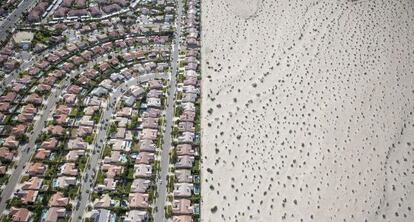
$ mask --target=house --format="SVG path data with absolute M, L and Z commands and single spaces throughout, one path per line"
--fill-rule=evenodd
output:
M 197 86 L 198 82 L 197 77 L 190 76 L 186 78 L 183 83 L 184 86 L 189 86 L 189 85 L 193 86 Z
M 56 186 L 63 189 L 69 187 L 67 186 L 76 185 L 77 181 L 76 177 L 62 176 L 61 176 L 57 178 Z
M 109 79 L 106 79 L 104 80 L 98 85 L 108 90 L 112 90 L 113 86 L 113 82 Z
M 40 148 L 46 149 L 47 150 L 51 150 L 55 149 L 58 143 L 58 140 L 56 138 L 52 137 L 53 138 L 50 138 L 42 142 L 42 145 L 41 143 Z
M 84 116 L 80 119 L 79 124 L 83 126 L 89 126 L 93 127 L 95 123 L 92 119 L 91 121 L 91 116 L 88 116 L 86 115 Z
M 0 102 L 10 102 L 14 101 L 17 95 L 15 92 L 9 92 L 5 95 L 0 97 Z
M 17 60 L 10 58 L 3 64 L 4 70 L 8 73 L 9 73 L 16 69 L 19 65 L 19 62 Z
M 22 113 L 37 113 L 37 108 L 33 106 L 35 105 L 32 104 L 28 104 L 24 106 L 22 110 Z
M 138 86 L 131 86 L 130 89 L 132 95 L 137 98 L 141 97 L 145 92 L 145 91 L 142 87 Z
M 85 105 L 90 106 L 100 106 L 101 104 L 101 102 L 99 98 L 94 96 L 92 97 L 88 97 L 85 101 Z
M 81 155 L 82 157 L 85 153 L 85 150 L 70 150 L 66 156 L 65 157 L 66 160 L 70 162 L 74 162 L 78 160 Z
M 0 166 L 0 176 L 4 176 L 6 174 L 7 170 L 7 166 L 1 165 Z
M 63 135 L 65 131 L 65 129 L 60 125 L 51 125 L 48 127 L 48 131 L 54 136 L 63 136 Z
M 120 151 L 112 151 L 111 154 L 111 156 L 106 156 L 103 160 L 104 163 L 113 163 L 115 164 L 120 163 L 120 159 L 121 155 Z
M 150 165 L 140 164 L 136 164 L 138 165 L 134 165 L 134 178 L 148 178 L 152 176 L 152 166 Z
M 178 137 L 178 142 L 183 143 L 192 143 L 194 140 L 195 134 L 191 132 L 183 132 L 181 136 Z
M 87 14 L 87 10 L 85 9 L 72 9 L 74 10 L 69 10 L 67 14 L 70 17 L 79 17 L 86 16 Z
M 89 10 L 92 17 L 100 17 L 102 14 L 98 7 L 94 6 L 92 7 L 90 7 Z
M 187 199 L 174 199 L 173 202 L 172 207 L 172 211 L 174 215 L 189 215 L 193 213 L 192 207 L 191 204 L 191 200 Z
M 96 111 L 99 109 L 99 106 L 86 106 L 88 107 L 84 108 L 84 114 L 88 116 L 92 116 L 95 112 Z
M 138 143 L 138 146 L 139 152 L 153 152 L 151 153 L 155 152 L 155 147 L 156 149 L 154 142 L 152 140 L 146 139 L 140 139 Z
M 192 149 L 192 145 L 190 144 L 180 144 L 176 146 L 176 152 L 178 156 L 186 155 L 193 156 L 194 154 L 194 150 Z
M 161 106 L 161 100 L 160 98 L 156 98 L 152 97 L 153 98 L 147 98 L 147 106 L 150 107 L 160 108 Z
M 186 215 L 181 215 L 179 216 L 173 216 L 173 221 L 171 222 L 193 222 L 192 216 Z
M 78 174 L 78 169 L 76 169 L 75 163 L 64 163 L 60 168 L 60 173 L 61 175 L 70 176 L 77 176 Z
M 101 208 L 107 208 L 111 207 L 111 204 L 112 200 L 109 195 L 110 194 L 104 194 L 101 199 L 95 201 L 94 206 L 94 208 L 98 209 Z
M 132 108 L 128 107 L 125 107 L 123 108 L 116 113 L 116 116 L 119 117 L 129 117 L 127 118 L 131 117 L 132 113 Z
M 147 179 L 137 178 L 139 179 L 134 179 L 131 186 L 131 192 L 133 193 L 137 192 L 142 193 L 146 193 L 151 184 L 151 181 Z
M 142 126 L 143 128 L 158 129 L 159 125 L 158 123 L 159 119 L 160 118 L 155 118 L 145 117 L 147 118 L 143 118 L 142 122 Z
M 161 80 L 150 80 L 149 82 L 148 80 L 149 88 L 150 89 L 161 89 L 163 88 L 163 84 Z
M 96 46 L 92 48 L 91 47 L 92 52 L 96 55 L 102 55 L 106 52 L 105 51 L 101 46 Z
M 117 128 L 115 133 L 112 138 L 118 139 L 122 139 L 125 138 L 125 134 L 126 130 L 125 128 Z
M 28 174 L 31 176 L 38 176 L 36 175 L 40 176 L 43 175 L 46 169 L 46 167 L 43 163 L 37 162 L 35 163 L 34 163 L 29 167 Z
M 154 153 L 144 152 L 139 152 L 139 153 L 135 161 L 136 164 L 152 164 L 154 162 L 155 158 L 155 157 Z
M 112 42 L 107 42 L 103 44 L 102 43 L 102 48 L 107 51 L 108 51 L 112 50 L 113 46 Z
M 137 99 L 133 96 L 123 96 L 122 101 L 123 99 L 124 104 L 128 107 L 132 107 L 134 104 L 136 100 Z
M 36 93 L 32 93 L 34 94 L 30 94 L 27 98 L 26 102 L 31 103 L 37 105 L 38 105 L 42 104 L 43 100 L 42 97 L 41 97 Z
M 27 75 L 23 76 L 17 79 L 16 80 L 17 83 L 23 84 L 27 85 L 31 82 L 32 78 L 30 75 Z M 41 81 L 38 82 L 41 83 Z
M 82 137 L 90 135 L 93 133 L 93 127 L 87 126 L 79 126 L 78 130 L 77 131 L 77 135 L 78 137 Z
M 119 176 L 123 173 L 124 168 L 121 166 L 114 165 L 108 164 L 103 164 L 102 166 L 102 170 L 106 172 L 106 177 L 109 178 L 113 178 Z
M 183 91 L 184 93 L 188 93 L 199 94 L 200 92 L 201 91 L 197 88 L 193 86 L 183 86 Z
M 176 182 L 179 183 L 191 183 L 193 179 L 191 172 L 191 170 L 187 169 L 177 169 L 176 171 L 175 169 L 175 174 Z
M 190 156 L 178 156 L 177 159 L 177 163 L 176 161 L 175 166 L 177 169 L 188 168 L 192 168 L 194 161 L 194 157 Z
M 51 63 L 47 62 L 49 61 L 43 60 L 35 65 L 37 65 L 37 68 L 38 66 L 40 70 L 46 70 L 46 69 L 49 65 Z
M 114 191 L 116 187 L 117 181 L 113 178 L 105 178 L 103 182 L 103 184 L 99 184 L 94 188 L 98 191 Z
M 92 222 L 109 222 L 110 220 L 110 210 L 104 209 L 96 209 L 91 211 L 91 215 L 90 218 Z
M 16 140 L 15 136 L 9 136 L 3 141 L 3 145 L 4 147 L 13 148 L 17 148 L 19 144 L 19 141 Z
M 122 74 L 116 73 L 112 73 L 110 76 L 111 81 L 115 82 L 119 81 L 123 81 L 124 80 L 124 76 L 120 75 Z
M 115 121 L 118 122 L 118 127 L 125 128 L 128 126 L 129 119 L 127 118 L 121 117 L 117 117 L 116 116 Z
M 71 43 L 70 43 L 66 45 L 66 49 L 70 52 L 74 52 L 74 51 L 78 50 L 78 48 L 75 44 Z
M 49 76 L 52 76 L 56 78 L 60 78 L 63 77 L 64 73 L 65 75 L 65 71 L 60 69 L 56 69 L 49 73 Z
M 61 6 L 59 7 L 55 10 L 54 17 L 59 18 L 65 17 L 65 16 L 67 13 L 69 9 L 65 7 L 61 7 Z
M 17 116 L 16 118 L 18 122 L 23 123 L 31 122 L 34 118 L 35 115 L 32 113 L 22 113 L 18 115 Z
M 65 197 L 62 192 L 55 192 L 57 193 L 53 194 L 49 200 L 48 205 L 50 207 L 66 207 L 69 203 L 69 198 Z
M 198 94 L 190 93 L 184 93 L 184 94 L 181 100 L 184 103 L 188 102 L 195 103 L 196 101 L 198 96 L 196 95 Z
M 199 75 L 196 71 L 192 70 L 187 70 L 184 72 L 184 76 L 187 80 L 188 78 L 189 77 L 193 77 L 197 78 Z M 187 86 L 191 86 L 195 87 L 191 84 L 189 85 L 185 85 Z
M 122 151 L 129 152 L 130 148 L 131 147 L 126 146 L 126 141 L 125 141 L 118 139 L 111 139 L 109 142 L 109 144 L 112 144 L 112 150 L 115 151 Z
M 60 207 L 52 207 L 47 210 L 46 217 L 43 222 L 57 222 L 59 218 L 63 218 L 66 217 L 66 208 Z
M 4 161 L 5 159 L 5 161 L 9 161 L 13 160 L 14 155 L 13 153 L 9 151 L 9 149 L 5 147 L 1 147 L 0 150 L 0 159 Z
M 24 182 L 22 186 L 22 189 L 25 190 L 36 190 L 40 189 L 41 185 L 42 185 L 43 179 L 42 179 L 38 177 L 31 177 L 29 180 Z
M 184 103 L 183 101 L 180 106 L 182 107 L 184 115 L 186 115 L 187 112 L 192 114 L 189 115 L 194 115 L 195 117 L 195 108 L 196 110 L 194 103 L 188 102 Z M 181 119 L 179 120 L 184 121 L 186 120 L 182 120 Z M 194 121 L 193 119 L 192 122 Z
M 67 148 L 70 150 L 85 150 L 87 147 L 87 143 L 83 141 L 83 139 L 78 137 L 74 139 L 70 139 L 68 143 Z
M 66 124 L 68 120 L 68 115 L 64 114 L 59 114 L 61 115 L 55 115 L 53 116 L 56 124 L 61 125 Z
M 194 122 L 195 114 L 195 112 L 186 110 L 184 110 L 182 114 L 180 116 L 180 121 L 183 122 Z
M 143 129 L 141 133 L 139 134 L 140 138 L 140 140 L 153 140 L 157 139 L 158 131 L 154 129 Z
M 9 212 L 9 216 L 12 222 L 28 222 L 30 217 L 30 212 L 29 210 L 25 208 L 21 208 L 11 207 Z
M 57 63 L 59 61 L 60 57 L 52 53 L 51 53 L 47 55 L 46 54 L 46 58 L 49 62 L 53 63 Z
M 102 11 L 103 11 L 107 14 L 111 14 L 115 12 L 120 11 L 122 8 L 117 4 L 109 4 L 111 5 L 107 5 L 102 7 Z
M 193 122 L 179 122 L 178 126 L 179 132 L 194 132 L 195 130 Z
M 175 183 L 173 193 L 174 197 L 191 197 L 193 188 L 193 184 L 189 183 Z
M 74 85 L 70 85 L 66 91 L 67 93 L 72 94 L 78 94 L 80 92 L 81 88 L 80 86 Z
M 156 118 L 160 116 L 161 112 L 161 110 L 159 109 L 153 108 L 149 108 L 144 112 L 143 113 L 143 118 Z
M 10 108 L 10 103 L 8 102 L 1 102 L 0 105 L 0 111 L 3 112 L 8 112 L 8 111 Z
M 148 194 L 138 193 L 130 193 L 129 196 L 128 200 L 129 204 L 129 208 L 132 209 L 145 209 L 149 207 L 148 199 L 149 201 L 149 196 Z
M 66 103 L 66 104 L 70 105 L 74 105 L 77 99 L 77 98 L 76 94 L 72 94 L 66 93 L 68 94 L 65 94 L 64 93 L 63 98 Z
M 43 148 L 41 148 L 37 150 L 35 155 L 35 159 L 38 160 L 43 160 L 49 156 L 51 152 L 50 150 L 47 150 Z
M 124 222 L 142 222 L 147 221 L 148 217 L 148 215 L 147 211 L 135 210 L 130 210 L 127 214 L 124 220 Z
M 96 97 L 101 97 L 107 95 L 109 91 L 105 88 L 100 86 L 95 88 L 91 91 L 91 95 L 98 96 Z
M 23 204 L 30 204 L 35 202 L 38 195 L 38 191 L 34 190 L 22 190 L 18 191 L 17 195 L 20 199 Z
M 15 82 L 16 83 L 12 83 L 11 91 L 12 90 L 14 92 L 19 92 L 23 89 L 26 89 L 27 88 L 25 84 L 23 84 Z
M 163 91 L 159 90 L 154 89 L 150 90 L 147 94 L 147 98 L 159 98 L 163 95 Z

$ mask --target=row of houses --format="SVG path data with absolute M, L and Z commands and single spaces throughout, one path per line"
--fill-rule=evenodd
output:
M 94 193 L 95 200 L 93 204 L 94 209 L 90 213 L 91 220 L 98 222 L 106 222 L 113 218 L 122 218 L 123 221 L 146 221 L 151 218 L 152 204 L 155 198 L 155 176 L 159 167 L 159 163 L 157 159 L 157 152 L 159 148 L 161 139 L 161 122 L 162 104 L 164 84 L 162 80 L 150 80 L 144 85 L 135 85 L 131 86 L 123 97 L 111 122 L 111 128 L 103 155 L 100 172 L 98 174 L 96 183 Z M 124 209 L 126 213 L 120 214 L 116 214 L 113 210 L 120 207 Z
M 185 39 L 185 56 L 181 58 L 183 67 L 180 67 L 176 97 L 176 120 L 173 132 L 175 146 L 171 154 L 171 162 L 175 164 L 172 170 L 175 174 L 170 176 L 168 182 L 173 199 L 170 213 L 172 216 L 172 222 L 186 222 L 199 221 L 200 215 L 200 162 L 200 87 L 199 79 L 200 75 L 199 61 L 200 57 L 199 36 L 199 1 L 195 0 L 189 0 L 186 2 Z

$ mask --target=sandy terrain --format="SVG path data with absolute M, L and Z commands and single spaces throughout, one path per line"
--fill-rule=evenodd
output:
M 203 83 L 202 198 L 202 221 L 267 221 L 358 221 L 376 222 L 381 221 L 414 221 L 414 0 L 337 1 L 239 0 L 205 0 L 202 4 Z

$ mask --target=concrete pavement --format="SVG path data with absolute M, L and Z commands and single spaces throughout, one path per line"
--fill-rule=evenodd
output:
M 169 167 L 169 152 L 171 145 L 171 140 L 172 120 L 174 116 L 174 95 L 176 88 L 176 79 L 178 60 L 181 31 L 181 21 L 183 6 L 181 0 L 178 0 L 178 14 L 176 20 L 176 31 L 173 46 L 172 60 L 171 64 L 172 68 L 171 78 L 169 83 L 167 103 L 166 104 L 165 121 L 166 123 L 161 153 L 160 172 L 158 180 L 162 182 L 158 183 L 157 191 L 158 195 L 155 205 L 157 209 L 154 213 L 154 221 L 159 222 L 166 221 L 165 215 L 165 211 L 164 207 L 166 203 L 167 193 L 167 178 Z

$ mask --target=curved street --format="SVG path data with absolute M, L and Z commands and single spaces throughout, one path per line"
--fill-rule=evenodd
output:
M 157 74 L 147 74 L 139 77 L 139 79 L 133 78 L 124 83 L 119 86 L 112 92 L 110 94 L 106 104 L 107 106 L 103 113 L 100 121 L 97 128 L 97 133 L 94 141 L 93 146 L 94 151 L 101 150 L 107 138 L 107 131 L 108 127 L 104 127 L 105 123 L 109 122 L 110 118 L 111 118 L 117 103 L 122 94 L 130 87 L 156 78 L 161 78 L 165 79 L 168 76 Z M 74 221 L 81 220 L 82 216 L 83 216 L 89 202 L 90 192 L 93 188 L 92 186 L 95 180 L 95 175 L 93 171 L 98 169 L 99 165 L 99 161 L 101 157 L 101 152 L 92 152 L 88 162 L 88 167 L 85 168 L 85 172 L 81 181 L 81 188 L 77 206 L 74 207 L 72 215 L 72 220 Z

